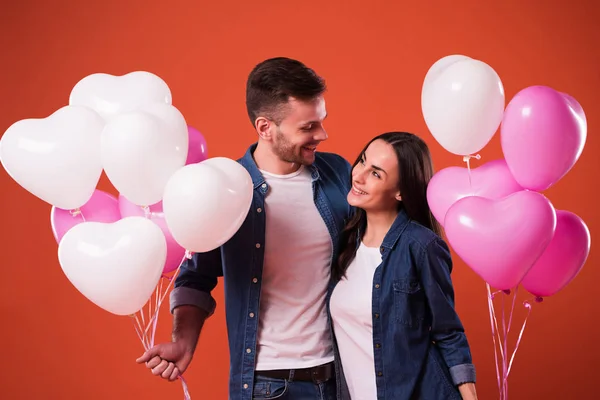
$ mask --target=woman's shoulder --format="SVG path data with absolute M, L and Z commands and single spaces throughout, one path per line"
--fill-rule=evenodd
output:
M 413 220 L 410 220 L 406 229 L 403 235 L 403 240 L 405 244 L 414 249 L 423 251 L 428 249 L 440 247 L 445 250 L 448 250 L 448 246 L 444 239 L 430 229 Z

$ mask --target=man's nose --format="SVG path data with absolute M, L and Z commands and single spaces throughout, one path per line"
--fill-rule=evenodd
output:
M 324 128 L 320 128 L 315 134 L 312 138 L 316 141 L 324 141 L 328 139 L 328 135 L 325 129 Z

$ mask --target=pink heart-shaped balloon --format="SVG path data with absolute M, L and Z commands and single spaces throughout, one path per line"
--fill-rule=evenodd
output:
M 580 104 L 571 96 L 544 86 L 533 86 L 524 89 L 515 95 L 506 108 L 501 127 L 501 144 L 504 156 L 513 175 L 519 184 L 525 188 L 537 191 L 546 190 L 570 171 L 582 153 L 587 138 L 587 123 L 585 114 Z
M 470 182 L 468 168 L 456 167 L 449 167 L 441 170 L 434 175 L 428 186 L 427 197 L 430 208 L 435 218 L 443 225 L 445 216 L 449 208 L 457 201 L 468 196 L 478 196 L 491 199 L 500 199 L 523 189 L 516 181 L 512 175 L 504 159 L 498 159 L 486 163 L 477 168 L 471 169 L 471 178 Z
M 186 165 L 201 162 L 207 159 L 207 144 L 206 140 L 202 134 L 198 130 L 191 126 L 188 126 L 188 152 L 186 161 Z
M 591 243 L 591 239 L 589 229 L 581 218 L 569 211 L 557 210 L 557 224 L 554 236 L 544 252 L 524 278 L 522 282 L 523 287 L 534 295 L 547 297 L 555 294 L 572 281 L 579 272 L 585 263 L 589 254 Z
M 499 200 L 494 200 L 473 196 L 464 198 L 455 203 L 447 212 L 444 224 L 449 243 L 458 255 L 472 269 L 493 287 L 502 290 L 512 289 L 518 285 L 546 248 L 552 239 L 556 226 L 556 212 L 547 198 L 537 192 L 527 191 L 520 191 Z
M 90 222 L 113 223 L 120 220 L 121 216 L 117 199 L 109 193 L 96 189 L 89 201 L 84 204 L 76 214 L 70 210 L 66 210 L 53 206 L 51 210 L 51 225 L 53 234 L 57 243 L 60 243 L 65 233 L 75 226 L 83 222 Z

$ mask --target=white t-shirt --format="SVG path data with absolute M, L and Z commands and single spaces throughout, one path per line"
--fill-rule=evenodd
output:
M 265 251 L 261 291 L 256 370 L 293 369 L 313 367 L 333 361 L 332 341 L 328 326 L 325 300 L 330 274 L 332 251 L 332 242 L 326 226 L 313 200 L 312 179 L 309 171 L 302 166 L 297 172 L 283 176 L 261 171 L 269 186 L 265 201 L 266 225 Z
M 337 284 L 332 294 L 330 305 L 334 331 L 336 336 L 343 369 L 352 400 L 377 400 L 377 394 L 374 361 L 372 319 L 372 287 L 374 272 L 382 261 L 380 249 L 368 247 L 361 243 L 357 251 L 355 259 L 350 263 L 346 273 L 346 277 Z

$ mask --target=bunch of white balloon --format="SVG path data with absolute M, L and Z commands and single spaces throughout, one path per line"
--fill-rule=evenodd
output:
M 250 176 L 238 162 L 224 157 L 218 157 L 186 165 L 188 153 L 188 127 L 182 113 L 173 105 L 170 87 L 159 77 L 144 70 L 120 76 L 98 73 L 83 78 L 71 90 L 69 103 L 46 118 L 25 119 L 11 125 L 0 140 L 0 161 L 10 176 L 26 190 L 56 208 L 70 210 L 72 215 L 81 218 L 59 239 L 58 258 L 65 275 L 82 294 L 101 308 L 118 315 L 132 315 L 141 310 L 151 297 L 161 278 L 167 255 L 167 241 L 164 231 L 149 216 L 148 207 L 162 202 L 164 220 L 172 237 L 187 253 L 213 250 L 229 240 L 240 227 L 250 208 L 253 190 Z M 123 216 L 108 222 L 88 221 L 81 209 L 92 199 L 103 170 L 115 189 L 130 202 L 146 210 L 146 216 Z

